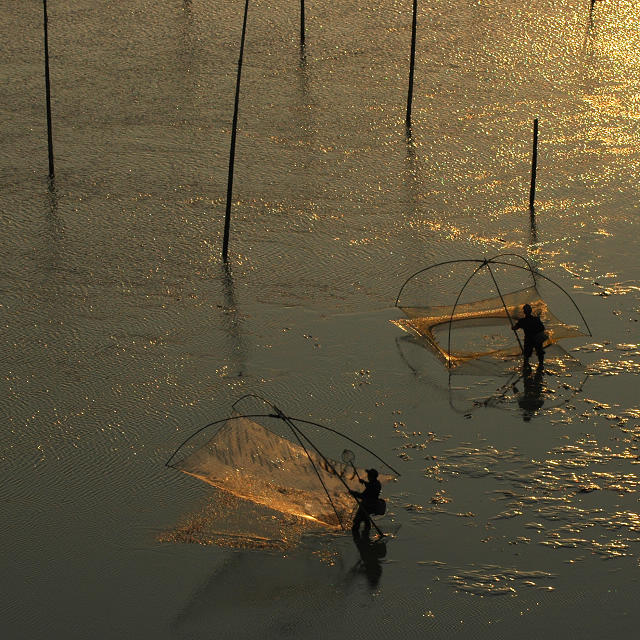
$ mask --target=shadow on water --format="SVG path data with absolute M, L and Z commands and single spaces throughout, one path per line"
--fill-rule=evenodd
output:
M 304 46 L 301 46 L 297 68 L 300 91 L 302 95 L 304 104 L 309 104 L 309 91 L 310 83 L 308 62 Z
M 543 392 L 544 394 L 543 383 L 544 366 L 540 365 L 537 366 L 534 374 L 532 368 L 528 365 L 524 365 L 522 372 L 523 391 L 518 397 L 517 403 L 522 410 L 522 417 L 525 422 L 529 422 L 538 412 L 544 406 Z
M 47 205 L 45 211 L 45 219 L 47 223 L 48 237 L 45 243 L 47 258 L 46 266 L 48 272 L 55 272 L 61 265 L 62 259 L 60 245 L 64 236 L 64 229 L 60 218 L 58 209 L 59 203 L 59 198 L 55 183 L 55 178 L 49 181 L 47 192 Z
M 260 616 L 260 611 L 271 611 L 272 619 L 267 623 L 272 627 L 279 618 L 290 619 L 292 610 L 300 606 L 301 597 L 306 603 L 310 597 L 317 603 L 329 602 L 336 596 L 336 587 L 341 593 L 346 585 L 336 576 L 337 571 L 347 583 L 364 576 L 372 589 L 379 585 L 382 572 L 381 561 L 386 555 L 385 541 L 364 538 L 356 543 L 360 557 L 355 565 L 349 569 L 343 562 L 344 555 L 351 557 L 353 552 L 347 553 L 347 537 L 339 536 L 336 540 L 338 547 L 330 546 L 332 562 L 317 561 L 327 549 L 317 538 L 312 538 L 312 546 L 290 553 L 263 551 L 233 551 L 217 566 L 212 566 L 211 571 L 175 610 L 169 623 L 174 636 L 185 637 L 190 633 L 216 625 L 219 632 L 238 622 L 238 616 L 246 616 L 243 623 L 247 629 L 253 626 L 267 624 Z M 212 562 L 220 556 L 211 554 Z
M 228 264 L 223 263 L 221 266 L 222 272 L 222 280 L 224 300 L 223 313 L 223 322 L 225 330 L 230 339 L 230 359 L 237 369 L 237 376 L 241 378 L 244 374 L 246 366 L 246 350 L 242 334 L 242 326 L 236 298 L 233 276 L 230 268 Z
M 313 147 L 314 137 L 317 131 L 317 125 L 314 120 L 314 113 L 316 109 L 316 105 L 311 92 L 311 80 L 310 69 L 308 63 L 305 46 L 301 44 L 299 57 L 296 72 L 298 83 L 300 114 L 300 118 L 297 124 L 301 141 L 304 145 L 305 149 L 309 149 L 309 156 L 304 158 L 302 165 L 305 168 L 311 168 L 314 163 L 314 157 L 311 151 Z
M 449 404 L 452 410 L 469 418 L 473 411 L 489 408 L 516 411 L 523 414 L 523 419 L 528 422 L 541 411 L 558 410 L 569 404 L 576 395 L 582 392 L 585 385 L 591 376 L 583 371 L 579 382 L 572 382 L 578 372 L 568 373 L 558 369 L 551 362 L 545 388 L 544 369 L 536 368 L 535 373 L 530 366 L 508 370 L 500 376 L 483 376 L 484 384 L 482 389 L 475 387 L 472 380 L 481 380 L 477 375 L 457 376 L 450 372 L 438 376 L 433 357 L 429 355 L 423 342 L 414 336 L 406 335 L 396 337 L 396 344 L 400 358 L 407 367 L 415 380 L 420 380 L 434 392 L 448 396 Z M 490 391 L 491 380 L 495 380 L 496 388 Z M 499 384 L 499 380 L 506 374 L 508 378 Z M 551 398 L 556 399 L 549 404 Z
M 382 566 L 381 562 L 386 556 L 387 551 L 385 539 L 370 539 L 368 535 L 364 534 L 362 535 L 354 534 L 353 539 L 360 555 L 360 559 L 356 563 L 350 570 L 350 575 L 354 576 L 361 575 L 365 576 L 371 589 L 374 589 L 378 587 L 382 574 Z
M 55 226 L 59 227 L 58 214 L 58 206 L 59 200 L 55 182 L 55 179 L 51 179 L 48 183 L 47 195 L 48 203 L 48 218 L 53 222 Z
M 404 182 L 408 195 L 410 201 L 413 206 L 413 213 L 417 213 L 419 201 L 420 181 L 420 159 L 417 154 L 416 144 L 410 128 L 407 128 L 405 132 L 406 146 L 405 164 L 406 168 Z
M 175 631 L 181 630 L 186 625 L 195 618 L 206 617 L 210 612 L 215 611 L 220 585 L 232 580 L 242 569 L 245 554 L 235 553 L 228 557 L 222 565 L 216 570 L 198 587 L 194 590 L 189 600 L 182 608 L 177 611 L 170 624 L 171 628 Z
M 182 110 L 188 109 L 181 117 L 190 117 L 190 110 L 197 114 L 197 100 L 200 92 L 199 81 L 202 75 L 200 50 L 191 0 L 183 0 L 182 8 L 177 19 L 175 38 L 176 56 L 176 62 L 180 63 L 180 72 L 170 75 L 175 81 L 175 91 L 174 100 L 181 105 Z
M 194 20 L 191 0 L 183 0 L 183 9 L 182 14 L 184 18 L 181 25 L 181 37 L 179 41 L 183 48 L 183 56 L 186 61 L 192 62 L 194 57 L 194 47 L 196 43 L 196 38 L 194 34 Z M 187 67 L 185 71 L 189 72 L 189 67 Z

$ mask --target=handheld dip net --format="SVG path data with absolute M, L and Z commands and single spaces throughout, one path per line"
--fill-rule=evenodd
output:
M 393 322 L 411 335 L 414 341 L 431 350 L 445 365 L 451 374 L 455 373 L 489 375 L 504 372 L 505 368 L 513 367 L 513 360 L 522 356 L 523 346 L 521 339 L 511 328 L 522 315 L 523 304 L 529 304 L 545 325 L 545 364 L 550 363 L 562 369 L 579 367 L 579 362 L 558 344 L 560 339 L 590 336 L 591 332 L 580 310 L 571 296 L 558 284 L 532 267 L 528 260 L 517 254 L 504 253 L 489 259 L 466 259 L 446 261 L 429 266 L 415 273 L 403 283 L 395 303 L 407 317 Z M 562 309 L 562 315 L 570 318 L 569 324 L 551 311 L 552 307 Z
M 366 477 L 366 470 L 354 465 L 355 453 L 344 445 L 352 447 L 371 466 L 383 466 L 394 475 L 401 475 L 371 450 L 338 431 L 311 421 L 290 417 L 266 400 L 250 393 L 234 403 L 232 416 L 204 426 L 183 442 L 165 464 L 199 479 L 235 497 L 311 524 L 345 530 L 351 527 L 351 519 L 358 502 L 348 491 L 362 491 L 359 479 Z M 239 413 L 237 405 L 248 398 L 264 404 L 255 412 Z M 340 461 L 329 457 L 322 451 L 330 448 L 334 451 L 341 447 Z M 379 480 L 384 483 L 393 479 L 393 475 L 380 473 Z M 265 403 L 268 410 L 260 412 Z

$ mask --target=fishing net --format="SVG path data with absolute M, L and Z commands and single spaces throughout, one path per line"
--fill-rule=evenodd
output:
M 235 414 L 222 423 L 213 437 L 171 466 L 235 496 L 278 512 L 330 527 L 348 528 L 357 503 L 348 490 L 363 490 L 358 478 L 366 478 L 366 471 L 353 466 L 354 455 L 346 451 L 340 461 L 329 458 L 314 447 L 306 433 L 301 429 L 273 416 L 261 416 L 259 421 L 269 423 L 270 429 L 250 417 Z M 276 433 L 276 429 L 289 430 L 289 437 Z M 379 478 L 382 482 L 390 480 L 391 476 L 380 474 Z
M 210 545 L 239 549 L 285 550 L 293 548 L 314 528 L 310 521 L 276 511 L 254 502 L 240 498 L 227 491 L 217 489 L 209 485 L 210 491 L 198 502 L 181 515 L 176 523 L 158 534 L 157 538 L 158 542 Z M 318 524 L 318 531 L 325 526 Z
M 403 286 L 396 302 L 407 318 L 391 321 L 407 332 L 437 355 L 452 372 L 487 374 L 495 372 L 500 363 L 511 362 L 522 355 L 522 342 L 513 334 L 512 325 L 521 317 L 523 304 L 529 304 L 545 325 L 546 338 L 543 345 L 546 352 L 545 361 L 565 369 L 575 367 L 578 361 L 556 343 L 561 339 L 591 335 L 579 327 L 579 323 L 586 327 L 581 313 L 569 295 L 552 281 L 533 269 L 524 261 L 525 266 L 507 261 L 505 257 L 498 256 L 490 260 L 474 260 L 452 261 L 435 265 L 415 274 Z M 563 304 L 563 313 L 568 306 L 576 323 L 570 324 L 560 319 L 550 310 L 550 298 L 557 305 Z

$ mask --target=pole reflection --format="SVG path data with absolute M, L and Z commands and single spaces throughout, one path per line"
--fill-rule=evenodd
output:
M 221 276 L 223 288 L 224 304 L 222 318 L 225 330 L 230 339 L 230 359 L 237 370 L 237 377 L 243 377 L 246 367 L 246 348 L 244 344 L 241 317 L 239 312 L 236 298 L 235 287 L 232 273 L 228 263 L 223 263 L 221 266 L 222 271 Z

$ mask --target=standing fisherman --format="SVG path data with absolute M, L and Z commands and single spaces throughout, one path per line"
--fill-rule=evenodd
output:
M 378 471 L 375 469 L 366 469 L 368 480 L 360 480 L 361 484 L 365 485 L 365 489 L 361 492 L 355 491 L 350 491 L 351 495 L 360 499 L 359 506 L 353 521 L 352 532 L 355 536 L 359 536 L 361 523 L 364 522 L 364 534 L 368 536 L 371 526 L 371 514 L 376 514 L 378 507 L 378 501 L 381 490 L 381 484 L 378 479 Z
M 524 344 L 523 351 L 525 367 L 529 366 L 529 359 L 535 349 L 538 360 L 540 366 L 543 365 L 544 355 L 543 343 L 547 337 L 544 325 L 538 316 L 532 316 L 532 306 L 526 303 L 523 307 L 524 317 L 518 320 L 513 326 L 513 330 L 522 329 L 524 333 Z

